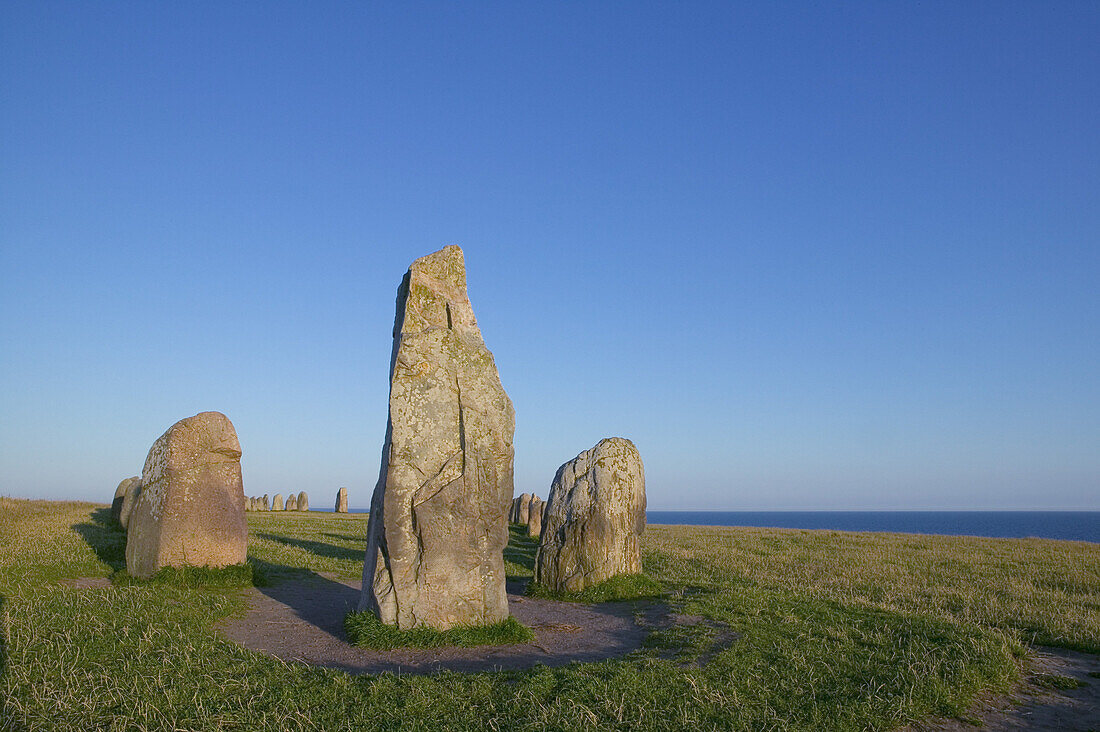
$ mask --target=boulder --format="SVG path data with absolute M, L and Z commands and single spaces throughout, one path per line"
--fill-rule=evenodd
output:
M 540 499 L 536 498 L 531 503 L 529 507 L 529 514 L 527 526 L 528 530 L 528 535 L 533 538 L 538 538 L 541 532 L 542 518 L 545 503 Z
M 463 253 L 457 246 L 451 246 L 413 262 L 398 290 L 390 373 L 389 416 L 378 481 L 372 496 L 360 610 L 373 610 L 383 622 L 403 628 L 426 626 L 444 630 L 456 625 L 494 624 L 508 617 L 503 551 L 508 539 L 507 523 L 509 500 L 513 491 L 514 409 L 501 384 L 492 355 L 484 343 L 467 294 Z
M 297 502 L 298 498 L 296 494 L 291 493 L 286 499 L 285 504 L 285 511 L 298 511 Z
M 541 537 L 536 555 L 534 580 L 552 590 L 577 592 L 618 574 L 640 574 L 640 539 L 646 523 L 646 501 L 643 463 L 635 446 L 627 439 L 616 437 L 602 440 L 594 447 L 561 466 L 557 472 L 542 516 Z
M 337 493 L 334 512 L 339 513 L 348 513 L 348 493 L 346 487 L 341 487 Z
M 273 496 L 272 502 L 272 506 L 271 510 L 276 511 L 284 511 L 284 503 L 283 498 L 281 494 L 278 493 Z
M 297 511 L 309 511 L 309 502 L 307 493 L 303 491 L 298 494 L 297 500 Z
M 148 577 L 165 566 L 197 566 L 220 567 L 242 563 L 246 560 L 247 526 L 244 515 L 245 502 L 240 464 L 241 450 L 233 425 L 225 415 L 217 412 L 204 412 L 176 423 L 154 442 L 147 457 L 142 475 L 142 487 L 129 518 L 126 558 L 127 571 L 134 577 Z

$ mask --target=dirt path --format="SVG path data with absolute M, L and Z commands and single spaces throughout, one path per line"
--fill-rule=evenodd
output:
M 1054 648 L 1038 648 L 1032 658 L 1024 683 L 1014 694 L 983 700 L 970 713 L 971 721 L 949 720 L 935 720 L 908 728 L 913 732 L 956 732 L 980 730 L 999 732 L 1030 730 L 1045 732 L 1079 732 L 1100 731 L 1100 679 L 1089 674 L 1100 673 L 1100 656 L 1085 654 Z M 1071 677 L 1082 685 L 1075 689 L 1051 689 L 1051 676 Z
M 593 661 L 622 656 L 640 648 L 647 633 L 673 620 L 659 604 L 608 603 L 591 605 L 535 599 L 521 595 L 522 583 L 508 583 L 511 614 L 535 632 L 535 641 L 525 644 L 420 650 L 372 651 L 349 645 L 343 630 L 343 617 L 359 603 L 360 583 L 316 575 L 306 579 L 284 582 L 274 586 L 245 590 L 251 606 L 245 617 L 225 620 L 216 627 L 220 633 L 241 645 L 285 660 L 341 669 L 353 673 L 428 673 L 444 669 L 469 672 L 528 668 L 538 664 L 553 666 L 579 661 Z

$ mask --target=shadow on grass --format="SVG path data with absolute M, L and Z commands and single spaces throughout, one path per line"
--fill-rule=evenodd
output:
M 111 508 L 101 508 L 91 511 L 91 522 L 83 522 L 72 525 L 71 528 L 78 533 L 93 550 L 101 561 L 111 566 L 113 570 L 122 569 L 125 565 L 126 532 L 111 516 Z
M 293 538 L 271 533 L 256 533 L 257 537 L 300 548 L 314 555 L 344 560 L 357 560 L 362 561 L 365 557 L 365 537 L 362 548 L 347 548 L 327 543 L 310 540 Z
M 518 524 L 509 524 L 509 541 L 504 551 L 504 560 L 513 563 L 533 572 L 538 541 L 528 536 L 527 526 Z
M 343 583 L 327 578 L 311 570 L 272 563 L 250 556 L 248 561 L 267 582 L 255 586 L 260 593 L 290 608 L 301 620 L 322 630 L 342 641 L 347 640 L 344 628 L 344 617 L 357 609 L 360 597 L 360 591 Z

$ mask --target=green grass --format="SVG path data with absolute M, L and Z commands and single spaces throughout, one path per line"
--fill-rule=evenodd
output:
M 661 597 L 665 594 L 659 583 L 643 574 L 626 575 L 622 574 L 613 576 L 595 585 L 578 592 L 556 591 L 532 581 L 527 588 L 527 594 L 534 597 L 585 603 L 595 603 L 615 601 L 626 601 Z
M 349 613 L 345 618 L 344 627 L 350 642 L 360 647 L 378 650 L 388 650 L 398 648 L 409 648 L 470 647 L 482 645 L 501 645 L 527 642 L 533 639 L 533 633 L 513 617 L 509 617 L 497 623 L 478 626 L 460 626 L 445 630 L 422 627 L 404 630 L 383 623 L 371 612 Z
M 165 567 L 150 577 L 142 579 L 133 577 L 123 568 L 112 574 L 112 582 L 119 586 L 128 586 L 154 584 L 201 588 L 220 588 L 243 587 L 256 585 L 261 586 L 267 584 L 261 571 L 256 569 L 250 564 L 245 563 L 221 568 L 197 567 Z
M 1057 674 L 1041 673 L 1036 675 L 1031 678 L 1033 683 L 1042 688 L 1053 690 L 1072 690 L 1080 688 L 1086 683 L 1073 677 Z
M 1100 546 L 1082 543 L 771 530 L 650 526 L 644 540 L 643 570 L 660 584 L 673 611 L 702 617 L 704 624 L 659 633 L 643 650 L 619 660 L 504 673 L 357 676 L 278 660 L 239 648 L 215 632 L 218 619 L 245 611 L 241 588 L 170 582 L 76 589 L 60 582 L 74 577 L 109 577 L 123 567 L 124 533 L 110 524 L 106 509 L 90 504 L 0 500 L 0 730 L 279 730 L 438 729 L 441 723 L 454 730 L 619 729 L 865 730 L 898 728 L 933 715 L 962 715 L 978 694 L 1007 689 L 1019 678 L 1018 662 L 1032 641 L 1096 652 L 1100 636 Z M 250 513 L 249 564 L 273 581 L 319 574 L 348 578 L 361 575 L 366 520 L 364 515 Z M 534 543 L 514 533 L 505 557 L 510 578 L 530 577 Z

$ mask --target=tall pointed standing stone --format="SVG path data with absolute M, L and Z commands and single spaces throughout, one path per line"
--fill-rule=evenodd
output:
M 348 493 L 346 487 L 341 487 L 338 491 L 335 504 L 335 513 L 348 513 Z
M 514 409 L 501 384 L 491 352 L 486 348 L 467 295 L 463 252 L 455 245 L 414 261 L 398 289 L 390 372 L 389 417 L 379 479 L 372 498 L 360 610 L 373 610 L 383 622 L 403 628 L 426 626 L 444 630 L 452 626 L 496 623 L 508 617 L 503 550 L 508 540 L 507 513 L 513 490 Z

